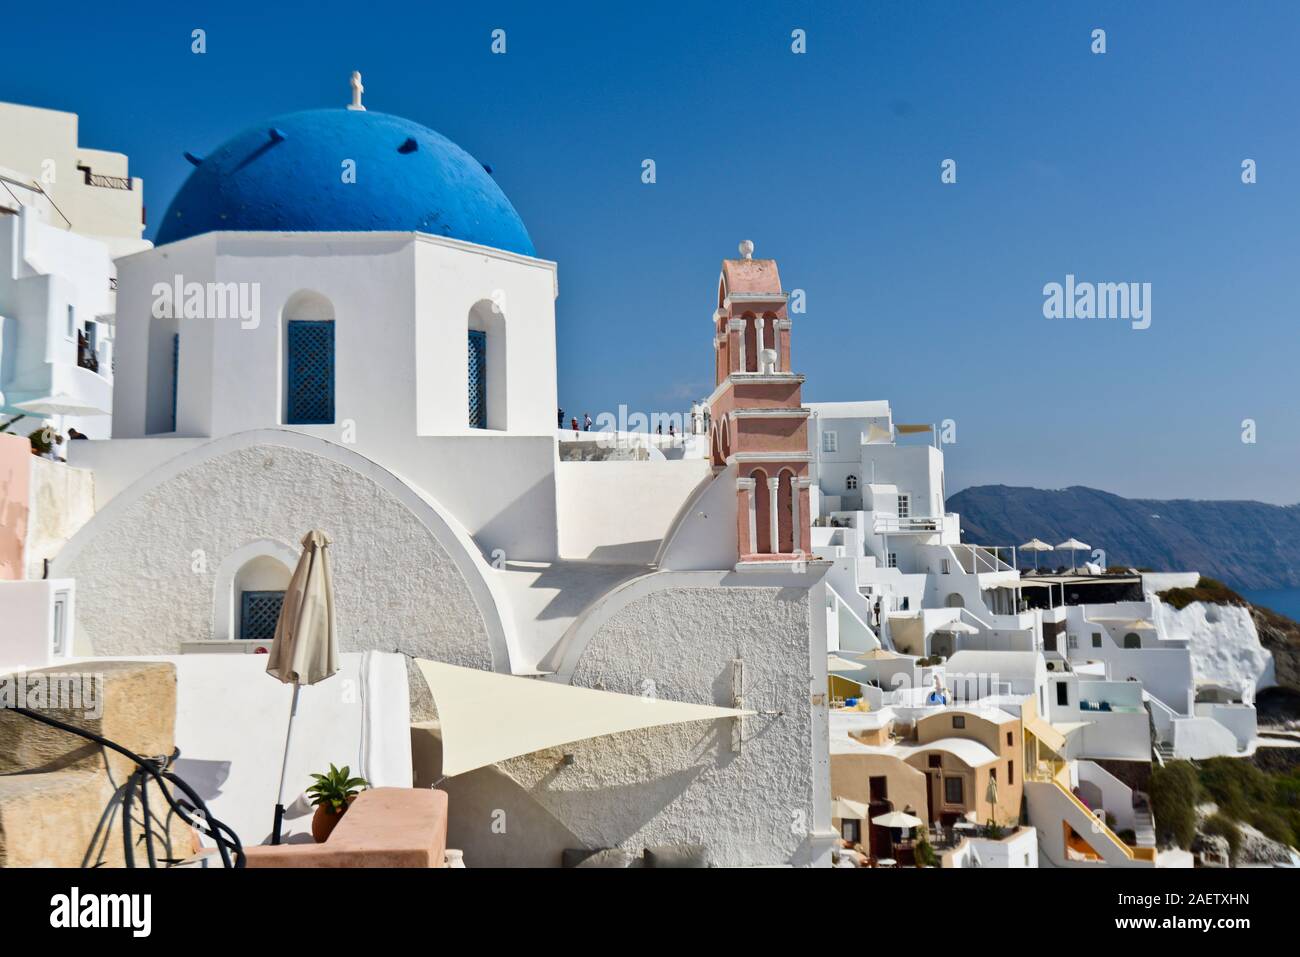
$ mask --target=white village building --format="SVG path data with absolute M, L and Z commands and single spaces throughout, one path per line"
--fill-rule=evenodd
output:
M 46 416 L 22 408 L 20 403 L 49 402 L 87 410 L 87 414 L 56 415 L 55 429 L 76 428 L 95 439 L 109 437 L 113 374 L 112 342 L 116 275 L 113 258 L 144 248 L 142 182 L 130 176 L 125 155 L 86 148 L 78 143 L 76 114 L 0 103 L 0 413 L 10 416 L 27 413 L 22 435 L 38 428 Z

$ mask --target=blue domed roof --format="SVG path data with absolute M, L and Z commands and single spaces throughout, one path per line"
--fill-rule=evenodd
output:
M 200 162 L 173 199 L 155 240 L 158 246 L 211 231 L 420 231 L 531 256 L 536 254 L 530 238 L 514 207 L 482 165 L 462 149 L 438 133 L 404 118 L 368 111 L 324 108 L 276 117 L 229 140 Z M 355 182 L 344 182 L 344 160 L 355 161 Z

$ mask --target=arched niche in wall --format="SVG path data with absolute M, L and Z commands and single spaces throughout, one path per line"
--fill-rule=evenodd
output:
M 260 539 L 247 544 L 223 558 L 216 572 L 213 597 L 213 637 L 218 640 L 242 639 L 241 625 L 247 616 L 255 622 L 260 615 L 268 614 L 275 601 L 269 596 L 286 589 L 299 556 L 298 550 L 285 543 L 268 539 Z M 248 637 L 263 638 L 262 634 Z
M 177 317 L 179 306 L 174 306 L 172 315 L 152 319 L 147 326 L 147 355 L 145 376 L 146 396 L 144 431 L 148 435 L 173 433 L 177 431 L 177 414 L 180 392 L 180 352 L 181 348 L 180 323 Z
M 467 319 L 467 424 L 472 428 L 505 431 L 508 427 L 507 403 L 508 395 L 507 362 L 508 348 L 507 316 L 500 304 L 489 300 L 480 300 L 470 309 Z
M 777 501 L 778 507 L 778 546 L 775 550 L 785 554 L 794 553 L 796 545 L 794 539 L 795 517 L 794 511 L 798 506 L 796 477 L 791 469 L 783 469 L 779 474 Z
M 762 469 L 755 469 L 748 476 L 754 480 L 754 487 L 751 493 L 754 497 L 755 529 L 756 541 L 752 546 L 756 554 L 769 554 L 774 551 L 771 535 L 770 518 L 772 505 L 767 473 Z
M 758 341 L 758 334 L 757 323 L 761 321 L 753 313 L 747 313 L 742 317 L 744 322 L 743 343 L 744 368 L 740 371 L 756 372 L 760 369 L 757 345 Z

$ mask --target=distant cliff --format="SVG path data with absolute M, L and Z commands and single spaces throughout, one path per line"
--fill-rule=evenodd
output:
M 1300 506 L 1279 506 L 1251 501 L 1150 500 L 1130 499 L 1080 485 L 1057 491 L 997 485 L 970 487 L 948 498 L 948 511 L 960 513 L 966 543 L 993 545 L 1018 545 L 1036 536 L 1054 545 L 1072 536 L 1106 552 L 1106 563 L 1165 571 L 1198 571 L 1238 589 L 1300 588 Z M 1069 562 L 1065 553 L 1043 553 L 1039 560 L 1043 565 Z M 1023 555 L 1022 564 L 1031 564 L 1031 555 Z

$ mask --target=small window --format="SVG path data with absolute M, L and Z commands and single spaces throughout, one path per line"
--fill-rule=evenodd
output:
M 869 778 L 869 796 L 871 801 L 882 801 L 887 800 L 888 796 L 887 777 L 883 776 L 874 776 Z
M 1014 761 L 1010 760 L 1009 759 L 1007 769 L 1008 785 L 1014 785 Z
M 241 595 L 241 612 L 239 638 L 243 640 L 269 641 L 274 638 L 284 595 L 284 591 L 243 591 Z
M 1102 648 L 1102 634 L 1093 632 L 1092 635 L 1092 648 Z
M 889 552 L 887 559 L 887 567 L 892 568 L 898 568 L 898 562 L 897 553 L 893 552 Z
M 941 559 L 941 573 L 945 575 L 950 574 L 950 563 L 949 559 Z
M 965 729 L 965 717 L 961 715 L 954 715 L 952 718 L 952 727 L 955 729 Z
M 858 488 L 858 480 L 856 475 L 849 474 L 846 479 L 846 490 L 853 491 Z
M 1013 733 L 1009 731 L 1006 734 L 1006 743 L 1008 747 L 1013 746 Z
M 928 756 L 928 767 L 930 768 L 937 769 L 942 767 L 942 755 L 932 754 Z
M 74 305 L 70 304 L 67 307 L 67 326 L 66 335 L 68 339 L 73 340 L 76 338 L 77 325 L 76 322 L 76 311 Z
M 1067 648 L 1070 650 L 1077 650 L 1078 646 L 1078 637 L 1074 634 L 1069 634 L 1067 637 Z
M 822 432 L 822 452 L 836 453 L 838 449 L 837 432 L 832 430 Z
M 51 653 L 53 657 L 60 658 L 64 655 L 66 646 L 68 592 L 61 591 L 56 593 L 53 609 L 53 632 Z
M 1063 706 L 1068 706 L 1069 702 L 1068 695 L 1068 689 L 1067 684 L 1063 681 L 1056 682 L 1056 704 Z
M 959 777 L 948 777 L 944 779 L 944 796 L 946 804 L 960 805 L 964 804 L 964 796 L 963 779 Z
M 902 518 L 906 518 L 910 517 L 910 495 L 906 494 L 899 494 L 897 500 L 897 517 Z

